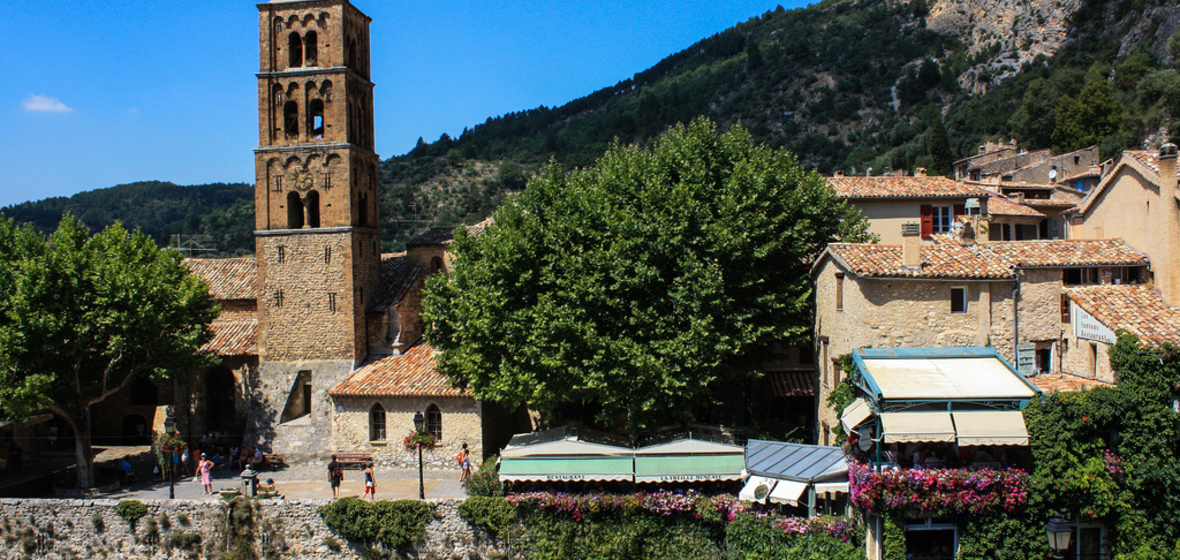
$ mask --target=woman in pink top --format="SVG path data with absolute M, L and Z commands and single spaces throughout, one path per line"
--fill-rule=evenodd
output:
M 197 467 L 197 471 L 201 479 L 201 483 L 204 487 L 204 494 L 212 494 L 211 475 L 211 468 L 213 467 L 213 463 L 208 459 L 205 453 L 202 453 Z

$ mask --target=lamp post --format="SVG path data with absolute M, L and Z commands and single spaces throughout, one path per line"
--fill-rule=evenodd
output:
M 423 470 L 422 447 L 420 441 L 415 443 L 418 449 L 419 483 L 419 499 L 424 501 L 424 489 Z M 425 419 L 421 412 L 422 411 L 416 411 L 413 421 L 415 429 L 415 436 L 421 435 Z
M 165 466 L 168 468 L 170 485 L 169 488 L 169 499 L 175 499 L 174 482 L 176 465 L 175 448 L 169 454 L 169 463 Z M 174 407 L 168 406 L 166 410 L 166 417 L 164 423 L 164 429 L 166 434 L 175 434 L 175 428 Z
M 1073 530 L 1066 520 L 1059 515 L 1054 514 L 1046 525 L 1046 533 L 1050 549 L 1053 551 L 1053 558 L 1058 559 L 1064 558 L 1063 553 L 1068 549 Z

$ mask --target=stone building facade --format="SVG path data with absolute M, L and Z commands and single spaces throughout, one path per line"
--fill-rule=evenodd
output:
M 1095 286 L 1134 289 L 1146 275 L 1147 257 L 1117 240 L 1067 240 L 976 243 L 971 239 L 937 236 L 929 242 L 922 242 L 914 225 L 902 245 L 866 244 L 831 244 L 812 269 L 816 285 L 816 351 L 820 358 L 820 443 L 830 443 L 838 418 L 825 405 L 829 393 L 842 381 L 838 358 L 858 348 L 935 347 L 991 347 L 1045 390 L 1054 391 L 1058 384 L 1080 379 L 1083 385 L 1112 381 L 1108 363 L 1094 368 L 1092 347 L 1079 341 L 1070 319 L 1070 290 Z

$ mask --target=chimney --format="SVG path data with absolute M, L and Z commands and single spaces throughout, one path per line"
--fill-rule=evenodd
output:
M 921 232 L 921 225 L 917 222 L 906 222 L 902 224 L 902 248 L 903 266 L 907 268 L 914 268 L 916 269 L 921 267 L 921 257 L 920 250 L 922 245 Z
M 1011 196 L 1013 202 L 1023 205 L 1025 204 L 1025 193 L 1022 191 L 1018 191 Z
M 845 177 L 845 172 L 842 170 L 836 170 L 834 173 L 834 177 Z
M 1155 271 L 1156 283 L 1165 301 L 1172 306 L 1180 305 L 1180 209 L 1177 205 L 1177 146 L 1169 143 L 1161 146 L 1159 153 L 1159 187 L 1160 197 L 1157 226 L 1158 235 L 1153 236 L 1159 245 L 1157 251 L 1151 255 L 1152 267 Z
M 917 177 L 926 177 L 927 175 L 927 169 L 923 167 L 918 167 L 915 169 L 914 176 Z

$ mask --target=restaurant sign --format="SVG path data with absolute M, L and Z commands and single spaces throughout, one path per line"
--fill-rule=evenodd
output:
M 1114 332 L 1076 304 L 1077 303 L 1070 301 L 1071 311 L 1070 315 L 1074 333 L 1077 338 L 1092 340 L 1109 344 L 1113 344 L 1117 342 L 1117 338 Z

